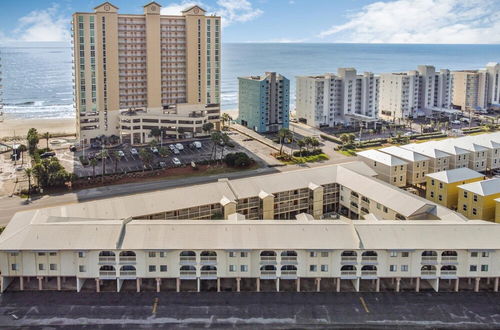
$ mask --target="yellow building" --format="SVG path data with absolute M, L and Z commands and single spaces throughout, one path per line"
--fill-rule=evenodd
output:
M 427 199 L 452 209 L 457 209 L 458 201 L 458 186 L 461 185 L 483 180 L 486 179 L 484 175 L 468 168 L 456 168 L 458 169 L 447 170 L 426 175 L 426 197 Z
M 126 14 L 118 13 L 118 8 L 110 3 L 106 2 L 94 8 L 94 12 L 78 12 L 73 14 L 72 25 L 73 46 L 75 103 L 77 119 L 77 138 L 87 143 L 92 139 L 102 135 L 109 136 L 114 135 L 131 140 L 126 142 L 143 143 L 145 136 L 132 137 L 127 127 L 123 128 L 119 121 L 120 110 L 141 110 L 136 119 L 140 124 L 142 114 L 163 116 L 162 123 L 171 123 L 172 130 L 176 129 L 177 111 L 172 111 L 171 106 L 181 104 L 200 105 L 193 117 L 197 117 L 200 111 L 207 120 L 214 123 L 219 121 L 220 86 L 221 18 L 217 16 L 207 15 L 203 9 L 195 5 L 184 10 L 180 16 L 161 15 L 161 5 L 155 2 L 144 5 L 144 14 Z M 195 133 L 198 122 L 194 121 L 186 130 Z M 208 110 L 204 106 L 208 104 L 218 105 Z M 160 126 L 153 122 L 148 129 Z M 142 122 L 151 123 L 148 117 Z M 182 124 L 190 124 L 183 120 Z
M 500 198 L 498 198 L 495 200 L 496 204 L 495 221 L 495 222 L 500 223 Z
M 458 203 L 458 211 L 468 218 L 471 219 L 479 219 L 491 221 L 495 221 L 495 212 L 496 204 L 495 199 L 500 198 L 500 178 L 493 179 L 480 181 L 458 186 L 459 190 Z

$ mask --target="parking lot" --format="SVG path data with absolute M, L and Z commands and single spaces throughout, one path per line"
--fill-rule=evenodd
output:
M 170 167 L 178 165 L 174 163 L 174 158 L 178 159 L 182 165 L 189 165 L 193 162 L 196 163 L 212 159 L 221 159 L 222 154 L 225 155 L 229 153 L 240 152 L 246 152 L 251 156 L 250 152 L 231 140 L 228 146 L 217 146 L 216 156 L 213 158 L 213 142 L 209 139 L 198 139 L 202 146 L 199 148 L 192 148 L 188 145 L 194 141 L 177 142 L 183 144 L 183 150 L 179 150 L 179 154 L 174 154 L 169 145 L 175 142 L 162 144 L 162 146 L 158 144 L 157 149 L 166 148 L 168 151 L 164 157 L 158 153 L 153 153 L 150 146 L 136 147 L 128 145 L 124 145 L 118 148 L 107 149 L 108 155 L 105 160 L 99 160 L 95 168 L 95 176 L 102 175 L 103 166 L 102 162 L 105 161 L 105 170 L 106 174 L 119 173 L 127 173 L 131 172 L 164 167 Z M 80 177 L 89 177 L 93 175 L 93 168 L 90 164 L 83 167 L 79 161 L 75 161 L 74 172 Z M 74 152 L 75 159 L 79 159 L 81 156 L 93 158 L 100 153 L 101 149 L 87 149 L 83 151 Z M 150 164 L 145 164 L 140 156 L 142 149 L 148 149 L 151 153 L 152 159 Z M 123 155 L 116 163 L 113 154 L 117 151 L 122 151 Z M 136 154 L 132 153 L 132 149 L 137 150 Z

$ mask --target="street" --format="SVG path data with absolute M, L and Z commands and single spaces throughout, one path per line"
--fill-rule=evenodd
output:
M 399 329 L 496 329 L 500 327 L 500 296 L 496 293 L 474 292 L 450 293 L 265 293 L 145 293 L 87 293 L 65 292 L 13 292 L 0 295 L 0 327 L 11 328 L 48 326 L 54 328 L 62 327 L 102 329 L 139 327 L 184 328 L 222 328 L 253 329 L 257 328 L 294 329 L 345 328 L 356 329 L 390 328 Z

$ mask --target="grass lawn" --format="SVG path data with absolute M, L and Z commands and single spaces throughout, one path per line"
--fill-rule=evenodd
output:
M 347 150 L 340 150 L 336 151 L 338 152 L 346 156 L 352 157 L 350 156 L 356 156 L 356 154 L 355 150 L 351 149 Z

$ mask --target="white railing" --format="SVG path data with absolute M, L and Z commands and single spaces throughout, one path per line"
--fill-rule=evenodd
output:
M 192 270 L 181 270 L 180 273 L 181 276 L 196 276 L 196 271 Z
M 261 256 L 260 259 L 261 257 L 261 261 L 269 262 L 273 262 L 276 261 L 276 256 Z
M 456 275 L 457 273 L 457 271 L 455 270 L 441 270 L 441 275 Z
M 114 263 L 116 260 L 115 256 L 99 256 L 99 262 L 103 262 L 110 263 L 110 262 Z
M 458 257 L 456 256 L 442 256 L 441 259 L 442 262 L 456 262 L 458 259 Z
M 341 276 L 355 276 L 357 275 L 357 271 L 355 270 L 350 270 L 348 271 L 341 271 Z
M 202 270 L 201 272 L 201 276 L 217 276 L 217 271 L 215 270 Z
M 136 271 L 130 270 L 128 271 L 120 271 L 120 275 L 123 276 L 136 276 Z
M 357 256 L 342 256 L 341 258 L 341 262 L 356 262 L 357 260 Z
M 422 256 L 422 260 L 423 262 L 428 261 L 435 261 L 433 262 L 437 261 L 437 256 Z
M 261 277 L 262 275 L 267 276 L 275 276 L 276 274 L 276 270 L 261 270 Z
M 121 256 L 119 259 L 120 263 L 136 262 L 136 256 Z
M 297 275 L 297 270 L 281 270 L 281 275 L 286 275 L 290 276 L 293 275 Z
M 282 256 L 281 259 L 282 262 L 296 262 L 297 260 L 297 256 Z
M 421 270 L 421 275 L 432 275 L 432 276 L 436 275 L 436 270 Z
M 362 276 L 372 276 L 377 275 L 377 270 L 362 270 L 361 273 Z
M 116 271 L 99 271 L 99 275 L 102 277 L 115 277 L 116 275 Z
M 217 261 L 217 257 L 215 256 L 201 256 L 201 262 L 215 262 Z
M 196 262 L 196 257 L 194 256 L 181 256 L 180 259 L 181 262 Z
M 364 262 L 362 261 L 369 262 L 376 262 L 377 260 L 377 256 L 362 256 L 361 261 Z

